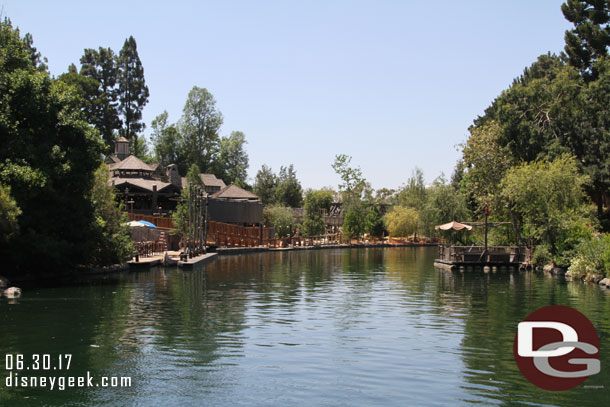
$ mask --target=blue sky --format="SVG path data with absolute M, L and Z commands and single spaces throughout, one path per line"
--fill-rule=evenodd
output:
M 469 125 L 539 54 L 562 51 L 564 31 L 571 27 L 560 11 L 561 0 L 461 1 L 211 1 L 173 2 L 110 0 L 104 2 L 0 0 L 3 11 L 23 32 L 31 32 L 38 50 L 49 59 L 50 72 L 56 76 L 66 71 L 69 64 L 78 62 L 85 48 L 110 47 L 118 53 L 128 35 L 135 36 L 151 98 L 143 113 L 149 135 L 151 121 L 166 109 L 172 122 L 179 119 L 189 90 L 195 85 L 209 89 L 225 119 L 221 132 L 222 136 L 239 129 L 247 135 L 251 180 L 263 163 L 278 171 L 281 165 L 293 164 L 304 188 L 335 187 L 340 182 L 330 166 L 336 153 L 350 154 L 374 188 L 396 188 L 406 181 L 416 166 L 422 169 L 429 183 L 442 172 L 449 178 L 460 155 L 456 146 L 466 140 Z

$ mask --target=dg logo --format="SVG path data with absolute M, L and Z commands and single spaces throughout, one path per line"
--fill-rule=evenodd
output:
M 590 376 L 600 372 L 599 351 L 599 339 L 593 325 L 583 314 L 572 308 L 565 306 L 546 306 L 531 313 L 523 322 L 519 323 L 513 346 L 513 351 L 517 365 L 523 375 L 533 384 L 543 389 L 557 391 L 570 389 L 581 384 Z

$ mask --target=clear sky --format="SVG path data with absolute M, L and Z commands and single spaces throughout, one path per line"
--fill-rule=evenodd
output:
M 251 181 L 263 163 L 278 171 L 280 166 L 293 163 L 304 189 L 338 185 L 339 180 L 330 166 L 336 153 L 350 154 L 374 188 L 396 188 L 406 181 L 416 166 L 422 169 L 429 183 L 442 172 L 449 178 L 460 155 L 456 146 L 466 140 L 469 126 L 505 87 L 541 54 L 563 50 L 565 30 L 571 27 L 560 11 L 562 0 L 460 1 L 334 1 L 133 1 L 66 1 L 0 0 L 4 15 L 24 32 L 30 32 L 39 51 L 47 58 L 51 74 L 57 76 L 79 60 L 85 48 L 111 47 L 117 54 L 129 34 L 135 37 L 151 96 L 143 115 L 149 135 L 151 120 L 166 109 L 172 122 L 179 120 L 189 90 L 195 85 L 209 89 L 225 119 L 221 132 L 222 136 L 239 129 L 246 134 Z

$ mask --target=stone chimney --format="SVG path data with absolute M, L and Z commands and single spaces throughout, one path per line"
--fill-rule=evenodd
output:
M 180 188 L 182 187 L 181 177 L 178 170 L 178 166 L 175 164 L 171 164 L 167 166 L 167 170 L 166 173 L 170 183 Z

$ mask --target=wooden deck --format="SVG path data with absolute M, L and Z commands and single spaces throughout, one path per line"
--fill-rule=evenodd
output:
M 529 248 L 522 246 L 488 246 L 486 251 L 484 246 L 465 246 L 439 245 L 439 257 L 435 260 L 435 264 L 441 265 L 458 267 L 463 266 L 514 266 L 518 267 L 529 263 L 531 257 Z

